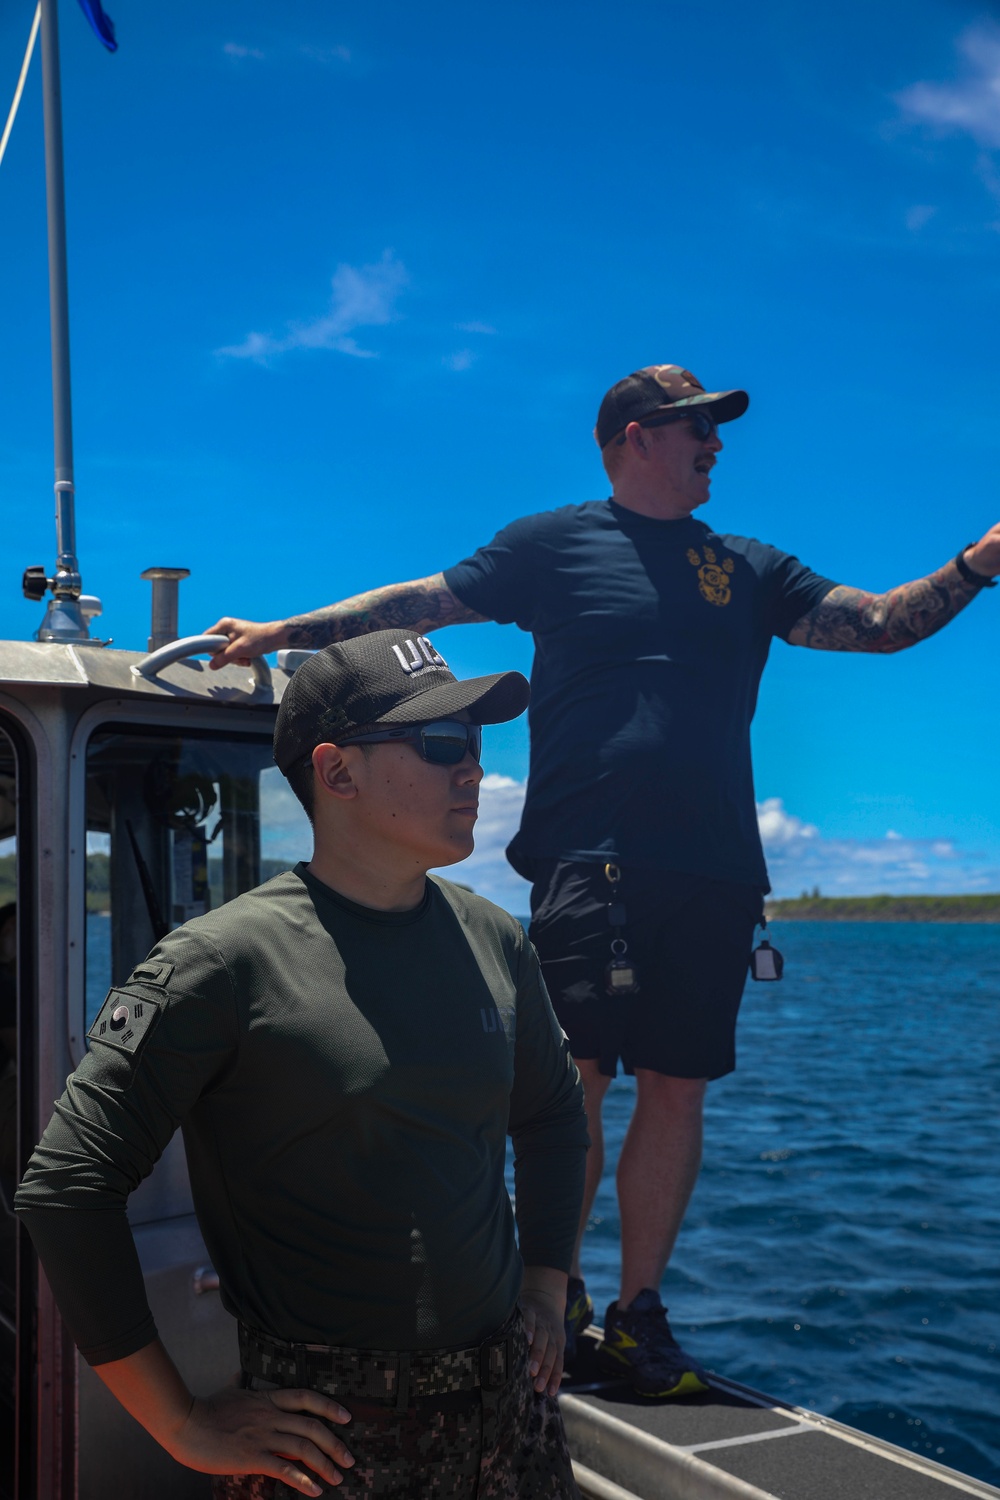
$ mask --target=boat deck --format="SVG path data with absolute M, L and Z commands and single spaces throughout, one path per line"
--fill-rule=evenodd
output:
M 646 1500 L 803 1500 L 957 1500 L 960 1495 L 1000 1498 L 1000 1490 L 881 1440 L 727 1380 L 712 1376 L 712 1389 L 698 1396 L 652 1403 L 603 1375 L 596 1359 L 598 1338 L 584 1334 L 572 1375 L 564 1380 L 560 1402 L 583 1493 L 599 1500 L 621 1500 L 630 1495 Z

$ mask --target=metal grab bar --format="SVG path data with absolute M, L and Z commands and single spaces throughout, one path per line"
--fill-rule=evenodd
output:
M 201 654 L 214 654 L 229 644 L 229 637 L 222 635 L 200 635 L 175 640 L 148 655 L 142 662 L 132 665 L 130 672 L 147 680 L 154 680 L 161 670 L 174 662 Z M 271 671 L 263 656 L 252 660 L 250 668 L 252 675 L 252 691 L 269 691 L 272 686 Z

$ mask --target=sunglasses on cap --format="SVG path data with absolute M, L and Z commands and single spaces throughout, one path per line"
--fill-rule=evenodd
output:
M 655 414 L 640 420 L 639 425 L 645 429 L 668 425 L 684 421 L 689 423 L 693 436 L 699 441 L 704 441 L 717 434 L 718 424 L 707 412 L 693 407 L 659 414 Z M 624 431 L 614 439 L 616 447 L 624 445 L 627 437 Z
M 426 762 L 438 765 L 458 765 L 468 752 L 477 763 L 481 760 L 482 726 L 451 720 L 438 720 L 420 725 L 400 726 L 354 736 L 345 736 L 341 742 L 345 745 L 399 742 L 412 745 Z

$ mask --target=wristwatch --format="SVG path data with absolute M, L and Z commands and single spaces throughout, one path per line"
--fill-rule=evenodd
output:
M 976 543 L 970 543 L 961 549 L 955 559 L 956 566 L 961 576 L 966 582 L 978 587 L 995 588 L 998 582 L 974 571 L 965 560 L 964 553 Z

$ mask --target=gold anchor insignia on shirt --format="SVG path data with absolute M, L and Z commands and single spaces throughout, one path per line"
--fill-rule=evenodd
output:
M 720 564 L 715 551 L 706 543 L 703 547 L 704 562 L 696 549 L 688 548 L 686 555 L 689 563 L 698 569 L 699 589 L 703 597 L 711 604 L 721 607 L 728 605 L 732 597 L 730 584 L 735 565 L 732 558 L 726 556 Z

